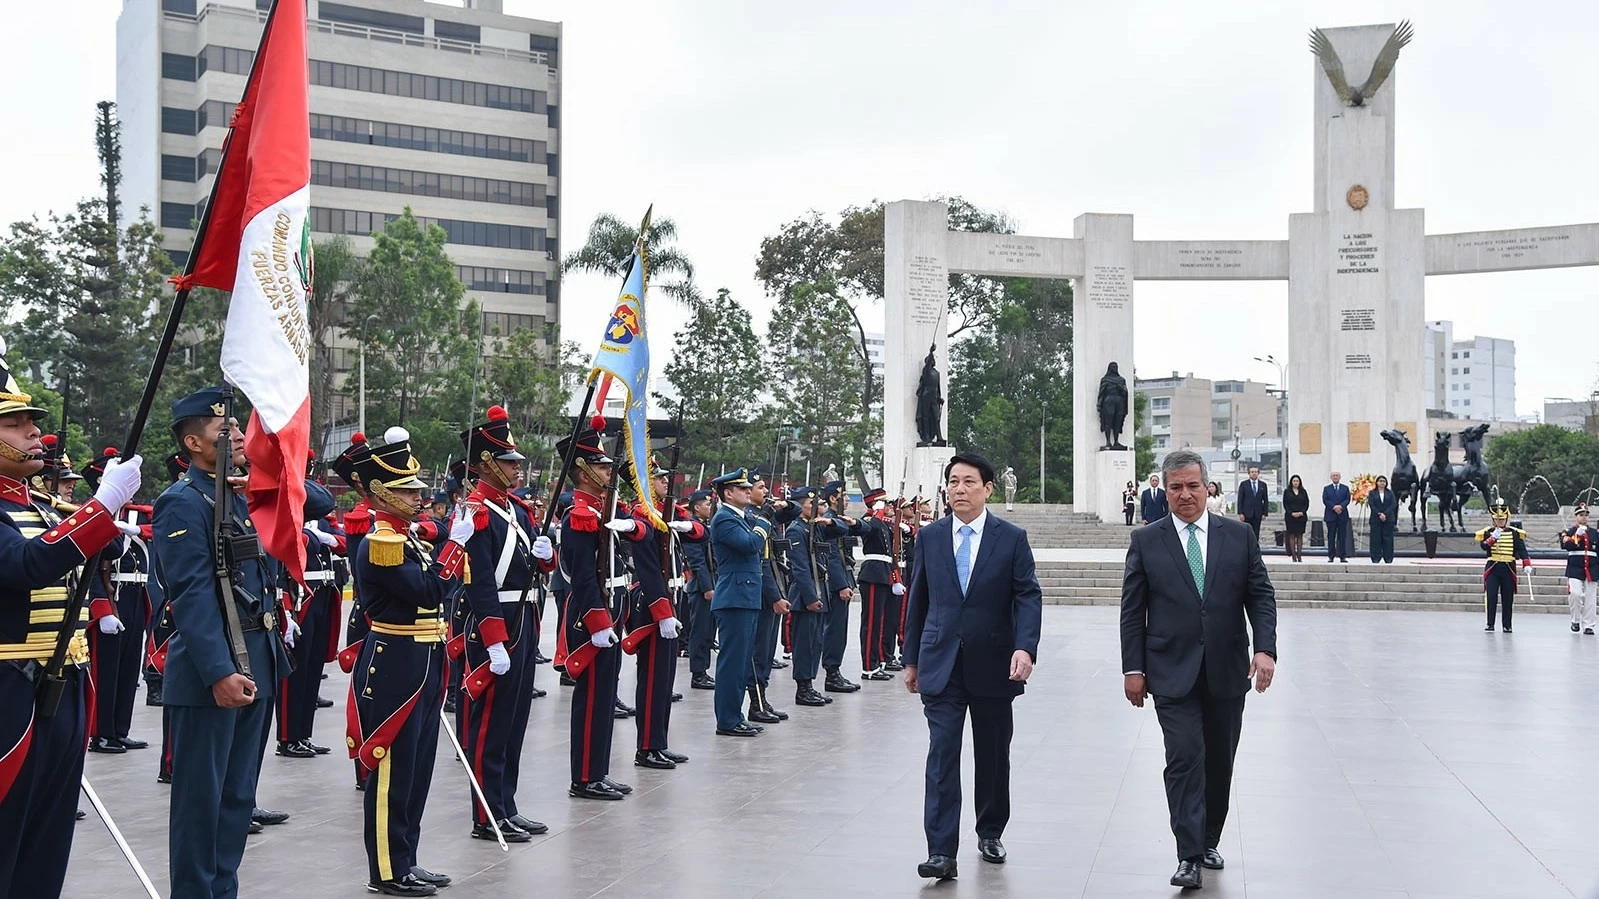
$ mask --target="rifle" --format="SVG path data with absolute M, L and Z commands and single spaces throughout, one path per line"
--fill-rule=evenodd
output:
M 604 556 L 603 566 L 599 573 L 607 609 L 613 619 L 613 627 L 619 638 L 626 617 L 623 613 L 625 606 L 625 591 L 623 604 L 617 604 L 618 554 L 617 533 L 604 526 L 616 518 L 619 500 L 619 475 L 622 464 L 614 462 L 602 499 L 604 517 L 601 523 L 601 550 Z M 614 442 L 612 459 L 619 458 L 622 449 L 623 429 L 618 427 Z
M 246 677 L 252 676 L 241 624 L 234 599 L 234 575 L 237 561 L 259 557 L 259 545 L 255 535 L 239 532 L 230 515 L 233 495 L 226 476 L 232 468 L 232 448 L 231 425 L 234 412 L 232 385 L 223 384 L 225 410 L 222 425 L 216 441 L 216 491 L 213 508 L 214 573 L 218 581 L 223 625 L 238 671 Z
M 665 574 L 674 612 L 681 611 L 682 592 L 685 578 L 680 562 L 679 539 L 676 532 L 668 528 L 661 546 L 661 568 Z M 676 419 L 677 437 L 672 449 L 672 459 L 668 469 L 668 487 L 664 502 L 664 519 L 669 523 L 676 519 L 676 507 L 679 482 L 675 474 L 681 459 L 683 439 L 682 428 L 684 402 L 679 400 Z
M 49 493 L 54 497 L 59 495 L 60 477 L 67 458 L 66 451 L 69 414 L 70 377 L 64 374 L 61 388 L 62 406 L 62 418 L 57 437 L 57 446 L 59 455 L 53 467 Z M 112 510 L 113 514 L 118 510 Z

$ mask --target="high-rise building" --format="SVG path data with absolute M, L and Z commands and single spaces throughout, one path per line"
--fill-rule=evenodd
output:
M 559 136 L 561 24 L 503 14 L 501 0 L 465 0 L 459 8 L 416 0 L 306 0 L 309 18 L 312 229 L 317 240 L 347 234 L 358 253 L 372 246 L 370 234 L 410 207 L 418 218 L 442 227 L 460 279 L 482 308 L 484 334 L 490 337 L 559 322 Z M 233 106 L 241 98 L 270 0 L 125 0 L 118 22 L 117 99 L 122 131 L 125 209 L 149 208 L 176 263 L 184 263 L 214 177 Z M 341 335 L 333 352 L 336 378 L 355 368 L 357 352 Z M 333 413 L 336 420 L 354 416 L 353 397 L 340 390 Z
M 1424 384 L 1429 407 L 1458 417 L 1486 421 L 1512 421 L 1517 419 L 1515 404 L 1515 346 L 1512 340 L 1479 336 L 1460 340 L 1454 339 L 1452 323 L 1447 321 L 1428 322 L 1424 351 L 1427 355 Z
M 1279 413 L 1281 402 L 1279 397 L 1269 392 L 1266 384 L 1245 380 L 1213 381 L 1173 372 L 1171 377 L 1135 380 L 1135 391 L 1148 399 L 1146 416 L 1137 422 L 1137 435 L 1152 437 L 1156 457 L 1163 457 L 1167 451 L 1186 448 L 1231 447 L 1238 441 L 1255 441 L 1281 438 L 1284 419 Z

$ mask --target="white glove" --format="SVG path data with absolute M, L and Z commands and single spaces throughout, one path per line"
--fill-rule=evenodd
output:
M 681 628 L 681 622 L 673 616 L 658 623 L 659 634 L 665 639 L 675 639 L 679 635 Z
M 912 529 L 911 525 L 902 522 L 899 526 L 903 534 L 908 535 L 912 534 Z
M 901 583 L 893 583 L 891 590 L 892 594 L 900 597 L 906 593 L 906 587 Z
M 140 487 L 142 457 L 135 455 L 127 460 L 113 459 L 107 462 L 94 498 L 113 513 L 119 510 L 132 499 Z
M 285 646 L 292 649 L 295 645 L 301 633 L 301 629 L 296 620 L 291 613 L 285 616 L 286 620 L 286 631 L 284 635 L 283 640 Z
M 140 532 L 139 526 L 118 518 L 115 522 L 118 531 L 124 536 L 135 537 L 139 536 Z
M 543 561 L 547 561 L 553 558 L 554 554 L 553 545 L 549 537 L 541 535 L 534 540 L 532 547 L 532 555 L 537 559 Z
M 475 532 L 475 527 L 472 513 L 464 503 L 458 510 L 450 525 L 448 540 L 464 547 L 465 544 Z
M 617 518 L 606 523 L 605 527 L 620 535 L 624 535 L 633 533 L 637 527 L 637 523 L 634 519 L 628 518 Z
M 610 628 L 605 628 L 593 634 L 590 638 L 590 643 L 600 649 L 607 649 L 617 643 L 617 637 L 614 631 Z
M 668 523 L 668 527 L 673 530 L 682 533 L 691 533 L 694 528 L 694 523 L 687 521 L 673 521 Z
M 1503 531 L 1501 528 L 1495 527 L 1492 531 L 1490 535 L 1493 539 L 1497 540 L 1499 538 L 1503 535 Z
M 104 616 L 98 620 L 98 627 L 101 634 L 112 635 L 123 632 L 126 628 L 117 616 L 113 614 Z
M 338 541 L 336 535 L 327 532 L 320 529 L 313 528 L 309 530 L 315 538 L 323 545 L 330 548 L 335 547 Z
M 487 653 L 489 657 L 489 663 L 490 671 L 496 675 L 503 675 L 510 671 L 511 665 L 511 660 L 502 642 L 497 642 L 487 646 Z
M 881 511 L 887 509 L 887 503 L 884 501 L 879 501 L 871 507 L 873 511 Z

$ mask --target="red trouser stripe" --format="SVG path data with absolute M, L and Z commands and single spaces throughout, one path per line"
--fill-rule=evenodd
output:
M 644 735 L 643 749 L 653 748 L 654 735 L 652 731 L 653 723 L 653 708 L 655 700 L 655 686 L 656 656 L 659 637 L 657 635 L 646 639 L 649 645 L 648 654 L 644 707 L 637 713 L 641 715 L 641 730 Z
M 481 704 L 482 709 L 474 751 L 473 768 L 481 787 L 484 783 L 482 758 L 491 715 L 496 683 L 491 682 L 484 694 L 476 701 L 467 698 L 468 708 L 467 721 L 471 718 L 471 711 Z M 487 823 L 487 813 L 483 808 L 481 803 L 472 802 L 475 823 Z
M 597 672 L 592 665 L 586 672 L 588 693 L 585 714 L 583 733 L 583 745 L 582 782 L 586 783 L 591 782 L 590 760 L 592 756 L 592 733 L 595 710 L 595 695 L 597 679 Z M 612 714 L 613 709 L 606 709 L 606 714 Z

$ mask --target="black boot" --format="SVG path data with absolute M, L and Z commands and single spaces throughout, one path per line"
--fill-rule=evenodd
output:
M 837 668 L 828 669 L 823 688 L 828 692 L 835 692 L 852 693 L 861 689 L 860 684 L 846 680 Z
M 810 680 L 797 681 L 797 688 L 795 701 L 797 705 L 817 707 L 828 705 L 828 700 L 814 689 Z
M 748 720 L 760 723 L 777 723 L 783 720 L 767 712 L 758 688 L 753 687 L 748 690 L 749 700 L 749 710 L 747 716 Z

